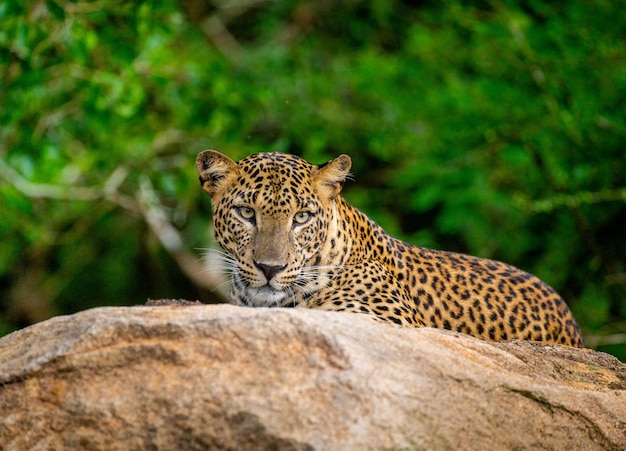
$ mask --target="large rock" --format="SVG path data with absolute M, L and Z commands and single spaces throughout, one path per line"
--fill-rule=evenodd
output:
M 14 333 L 0 340 L 0 448 L 7 450 L 36 449 L 162 449 L 446 449 L 626 449 L 626 366 L 610 356 L 597 352 L 519 342 L 492 344 L 454 333 L 430 329 L 407 329 L 379 323 L 361 315 L 296 309 L 255 309 L 222 305 L 216 306 L 101 308 L 63 317 L 58 317 Z

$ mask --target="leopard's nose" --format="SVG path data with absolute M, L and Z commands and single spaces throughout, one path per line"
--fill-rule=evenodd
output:
M 255 266 L 261 270 L 265 276 L 268 282 L 277 274 L 285 269 L 287 265 L 270 265 L 254 261 Z

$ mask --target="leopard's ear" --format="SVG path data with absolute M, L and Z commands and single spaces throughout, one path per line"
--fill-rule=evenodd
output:
M 318 191 L 322 195 L 329 199 L 334 199 L 340 192 L 345 181 L 350 176 L 351 158 L 347 155 L 343 154 L 328 162 L 315 168 L 313 174 L 313 178 Z
M 215 150 L 206 150 L 199 153 L 196 159 L 196 168 L 199 174 L 200 183 L 204 191 L 213 196 L 218 190 L 221 183 L 237 168 L 237 164 L 227 156 Z

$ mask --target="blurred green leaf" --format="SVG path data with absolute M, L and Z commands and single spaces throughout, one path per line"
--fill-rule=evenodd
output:
M 209 203 L 199 188 L 193 166 L 196 153 L 205 148 L 218 148 L 236 159 L 255 152 L 272 150 L 296 153 L 318 164 L 344 152 L 351 155 L 356 182 L 345 185 L 345 196 L 391 232 L 419 245 L 469 253 L 510 262 L 543 278 L 567 298 L 587 334 L 616 332 L 609 325 L 624 324 L 626 286 L 618 275 L 626 273 L 625 200 L 626 83 L 625 9 L 612 2 L 453 2 L 412 4 L 396 1 L 326 3 L 309 1 L 253 2 L 234 7 L 198 2 L 148 1 L 137 3 L 106 0 L 99 2 L 7 2 L 0 4 L 0 159 L 17 174 L 29 193 L 0 176 L 0 332 L 26 325 L 36 317 L 13 293 L 25 274 L 39 274 L 45 311 L 65 313 L 94 305 L 137 303 L 148 297 L 198 297 L 198 291 L 153 235 L 139 201 L 148 179 L 161 212 L 177 228 L 189 253 L 208 244 Z

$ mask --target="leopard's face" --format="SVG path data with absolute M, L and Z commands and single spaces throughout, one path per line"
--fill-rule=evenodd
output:
M 271 153 L 252 155 L 237 163 L 226 161 L 227 170 L 218 172 L 200 171 L 202 184 L 212 197 L 213 220 L 218 244 L 234 259 L 232 297 L 235 303 L 256 306 L 288 306 L 323 286 L 331 275 L 332 269 L 324 267 L 325 248 L 332 220 L 332 205 L 335 189 L 329 190 L 328 180 L 321 176 L 325 171 L 293 155 Z M 220 167 L 214 164 L 206 167 Z

